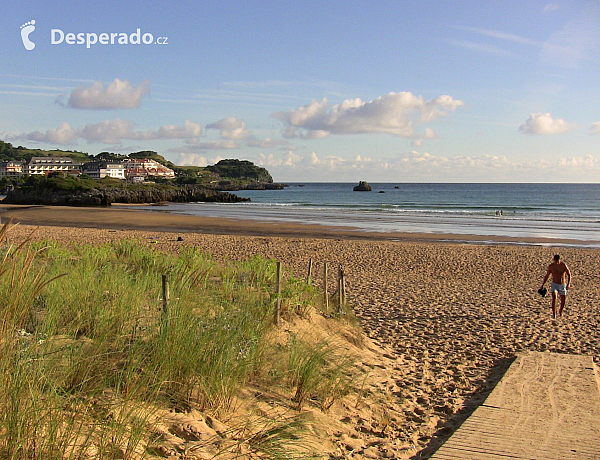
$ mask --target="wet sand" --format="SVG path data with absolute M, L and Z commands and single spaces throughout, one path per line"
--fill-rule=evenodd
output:
M 271 222 L 186 215 L 163 212 L 151 212 L 139 209 L 139 205 L 129 205 L 119 204 L 104 208 L 87 208 L 16 205 L 0 205 L 0 216 L 6 220 L 9 216 L 14 217 L 15 221 L 30 225 L 82 227 L 158 231 L 162 231 L 267 236 L 358 239 L 368 240 L 419 241 L 436 241 L 482 243 L 564 245 L 583 247 L 593 245 L 600 247 L 600 233 L 595 241 L 570 240 L 534 237 L 520 238 L 501 236 L 452 234 L 448 233 L 390 232 L 362 231 L 351 227 L 277 222 Z
M 597 286 L 600 269 L 600 249 L 548 246 L 480 244 L 490 238 L 476 239 L 471 244 L 427 240 L 431 235 L 383 235 L 314 226 L 272 224 L 147 213 L 125 209 L 20 208 L 0 213 L 3 223 L 10 214 L 22 223 L 11 231 L 11 238 L 21 239 L 39 225 L 33 237 L 64 242 L 106 242 L 126 238 L 140 239 L 160 250 L 176 251 L 181 245 L 192 245 L 221 259 L 244 259 L 257 255 L 279 260 L 297 276 L 305 276 L 310 257 L 314 262 L 314 283 L 321 288 L 324 261 L 332 268 L 342 263 L 347 277 L 347 296 L 366 334 L 388 351 L 380 363 L 389 371 L 389 378 L 381 383 L 381 391 L 389 396 L 386 409 L 391 415 L 383 437 L 372 435 L 378 430 L 358 414 L 344 418 L 356 449 L 354 458 L 378 458 L 365 455 L 373 438 L 379 439 L 396 458 L 408 458 L 419 450 L 436 447 L 486 395 L 517 353 L 526 350 L 593 355 L 597 364 L 600 359 L 600 291 Z M 549 296 L 542 298 L 536 293 L 554 253 L 559 253 L 572 270 L 573 280 L 564 317 L 555 320 L 551 317 Z M 329 290 L 334 291 L 334 278 L 330 275 Z

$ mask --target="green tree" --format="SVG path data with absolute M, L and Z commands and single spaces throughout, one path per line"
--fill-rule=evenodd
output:
M 103 151 L 98 154 L 94 157 L 95 160 L 100 161 L 120 161 L 127 158 L 127 155 L 123 155 L 121 154 Z
M 247 160 L 229 159 L 219 161 L 216 165 L 208 166 L 205 169 L 214 173 L 218 174 L 221 178 L 226 179 L 253 180 L 258 182 L 273 183 L 273 179 L 266 169 L 255 165 L 251 162 Z
M 154 151 L 141 151 L 137 152 L 129 153 L 128 157 L 134 159 L 150 159 L 155 161 L 159 163 L 172 169 L 175 165 L 171 162 L 167 160 L 161 155 Z

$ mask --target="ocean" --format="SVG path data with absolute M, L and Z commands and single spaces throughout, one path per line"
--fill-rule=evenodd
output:
M 548 238 L 579 241 L 588 246 L 600 246 L 600 184 L 497 184 L 371 183 L 372 192 L 353 192 L 354 183 L 292 183 L 283 190 L 234 192 L 253 201 L 247 203 L 227 204 L 202 203 L 170 204 L 149 209 L 185 214 L 276 222 L 293 222 L 351 227 L 359 230 L 381 232 L 408 232 L 438 234 L 442 240 L 444 234 L 523 238 Z

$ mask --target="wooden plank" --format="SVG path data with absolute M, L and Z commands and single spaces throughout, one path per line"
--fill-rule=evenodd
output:
M 600 393 L 592 356 L 571 355 L 552 353 L 529 352 L 518 357 L 486 400 L 437 451 L 430 459 L 435 460 L 472 460 L 524 459 L 531 460 L 561 460 L 600 459 Z

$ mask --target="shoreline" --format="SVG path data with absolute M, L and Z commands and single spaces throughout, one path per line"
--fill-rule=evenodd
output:
M 441 242 L 445 243 L 466 244 L 520 245 L 550 247 L 554 246 L 587 248 L 592 249 L 600 248 L 600 241 L 533 237 L 518 237 L 441 233 L 368 231 L 348 226 L 333 226 L 287 222 L 271 222 L 246 219 L 239 219 L 186 215 L 137 209 L 140 205 L 119 205 L 103 208 L 30 205 L 0 205 L 0 218 L 4 222 L 13 217 L 13 223 L 20 223 L 24 225 L 149 231 L 234 235 L 292 237 L 359 240 L 388 241 Z

